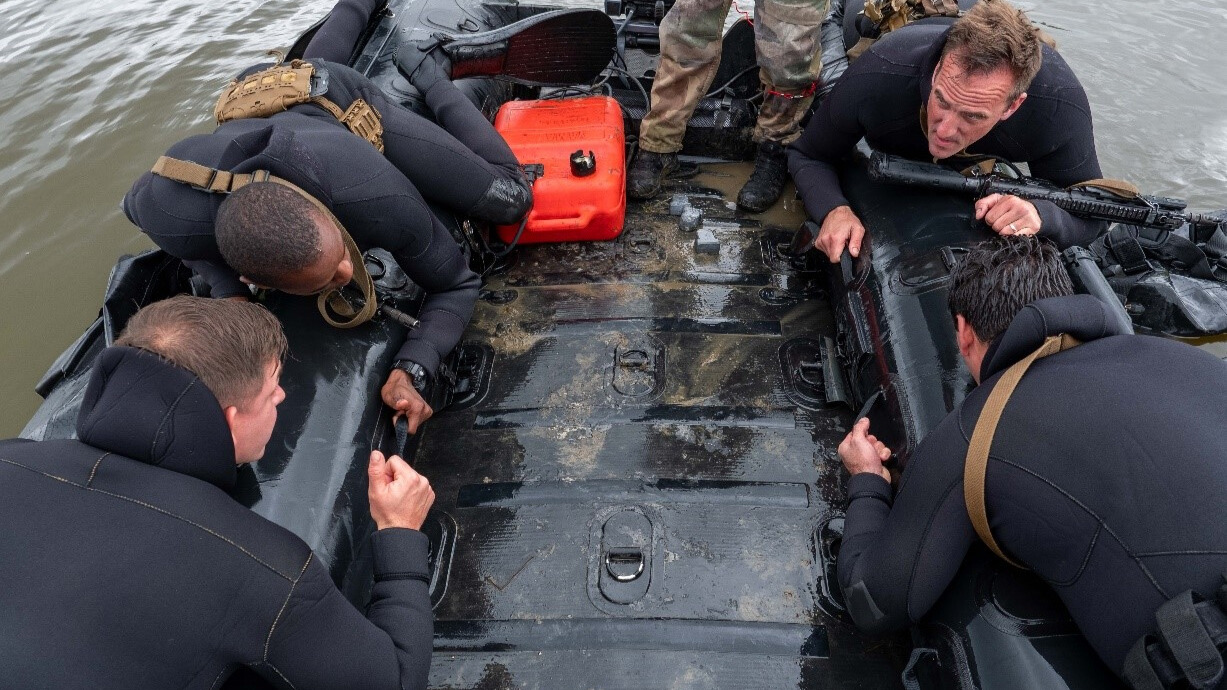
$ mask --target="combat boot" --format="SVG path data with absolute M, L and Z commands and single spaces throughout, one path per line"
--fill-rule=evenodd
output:
M 764 141 L 759 146 L 752 174 L 740 191 L 736 204 L 741 209 L 755 213 L 760 213 L 771 207 L 778 199 L 788 178 L 787 163 L 784 146 L 776 142 Z
M 640 150 L 628 172 L 627 187 L 627 193 L 630 198 L 643 200 L 652 198 L 658 194 L 665 176 L 677 170 L 678 162 L 676 153 L 658 153 Z

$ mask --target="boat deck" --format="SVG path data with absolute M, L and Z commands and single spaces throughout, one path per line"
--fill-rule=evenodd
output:
M 475 407 L 437 414 L 422 433 L 413 464 L 433 481 L 437 509 L 454 521 L 453 556 L 436 591 L 436 651 L 430 680 L 433 687 L 895 687 L 907 646 L 863 639 L 838 615 L 838 601 L 825 596 L 824 528 L 842 509 L 841 471 L 835 450 L 852 418 L 846 409 L 823 405 L 820 374 L 814 366 L 818 339 L 834 329 L 814 273 L 800 273 L 776 250 L 801 220 L 791 201 L 779 205 L 766 223 L 737 213 L 719 188 L 739 188 L 747 164 L 703 165 L 703 175 L 673 184 L 658 200 L 629 208 L 625 233 L 615 242 L 525 246 L 508 272 L 489 281 L 465 338 L 470 349 L 493 353 L 487 393 Z M 719 242 L 718 253 L 696 253 L 694 232 L 682 230 L 669 208 L 673 194 L 685 194 Z

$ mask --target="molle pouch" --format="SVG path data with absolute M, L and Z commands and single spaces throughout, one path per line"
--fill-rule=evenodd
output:
M 215 107 L 214 116 L 218 124 L 237 119 L 267 117 L 286 110 L 292 106 L 311 101 L 325 93 L 328 85 L 328 75 L 326 70 L 315 68 L 311 63 L 295 60 L 288 64 L 278 64 L 240 79 L 233 80 L 223 91 Z

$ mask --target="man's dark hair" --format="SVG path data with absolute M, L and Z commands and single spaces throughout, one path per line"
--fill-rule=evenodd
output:
M 115 344 L 139 348 L 153 353 L 195 374 L 215 396 L 223 408 L 231 406 L 243 407 L 260 391 L 266 380 L 268 365 L 272 362 L 283 362 L 288 346 L 279 321 L 262 306 L 246 302 L 210 299 L 181 295 L 148 305 L 132 316 Z
M 320 257 L 322 250 L 316 219 L 320 213 L 309 200 L 284 185 L 268 182 L 247 184 L 231 194 L 221 203 L 216 217 L 215 234 L 218 247 L 227 264 L 247 279 L 264 286 L 279 287 L 288 276 L 309 266 Z
M 1048 241 L 1028 236 L 1000 237 L 982 242 L 972 247 L 951 273 L 948 304 L 952 317 L 963 314 L 980 340 L 988 344 L 998 337 L 1025 306 L 1039 299 L 1073 294 L 1073 287 L 1057 248 Z
M 1042 66 L 1041 31 L 1031 23 L 1024 13 L 1003 0 L 981 0 L 951 26 L 942 52 L 943 58 L 953 54 L 963 69 L 970 74 L 987 74 L 1004 66 L 1010 69 L 1016 83 L 1009 97 L 1011 102 L 1027 89 Z

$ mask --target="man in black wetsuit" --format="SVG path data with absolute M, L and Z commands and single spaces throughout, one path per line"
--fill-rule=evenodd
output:
M 858 257 L 865 229 L 840 190 L 838 167 L 863 136 L 873 149 L 919 160 L 928 159 L 958 163 L 959 157 L 989 155 L 1015 162 L 1028 162 L 1031 175 L 1065 186 L 1101 177 L 1087 97 L 1072 71 L 1057 52 L 1041 42 L 1038 31 L 1023 14 L 1002 0 L 983 0 L 951 25 L 918 22 L 890 32 L 855 60 L 811 118 L 804 133 L 789 149 L 789 168 L 809 216 L 822 224 L 814 245 L 835 263 L 845 248 Z M 992 195 L 975 202 L 975 214 L 1000 235 L 1040 234 L 1064 246 L 1089 243 L 1105 227 L 1102 223 L 1075 218 L 1047 201 L 1032 202 L 1013 196 Z
M 1066 332 L 1084 343 L 1035 361 L 1015 389 L 996 428 L 987 466 L 985 500 L 991 533 L 1007 556 L 1031 569 L 1056 591 L 1095 650 L 1118 673 L 1129 647 L 1154 627 L 1156 609 L 1166 600 L 1188 589 L 1211 598 L 1227 570 L 1227 455 L 1222 422 L 1227 405 L 1227 364 L 1202 350 L 1172 340 L 1116 333 L 1104 305 L 1091 295 L 1074 295 L 1057 250 L 1044 240 L 999 237 L 974 248 L 952 273 L 949 299 L 961 354 L 979 386 L 926 437 L 910 458 L 895 492 L 881 461 L 891 453 L 870 434 L 868 420 L 860 419 L 838 449 L 852 479 L 837 574 L 852 616 L 861 628 L 874 633 L 900 628 L 923 617 L 950 582 L 976 537 L 964 498 L 964 468 L 970 437 L 988 397 L 1006 369 L 1037 349 L 1046 337 Z
M 457 342 L 470 318 L 480 285 L 445 226 L 429 211 L 427 200 L 480 220 L 503 224 L 518 221 L 532 205 L 531 191 L 511 150 L 476 107 L 450 83 L 443 50 L 430 51 L 409 76 L 440 124 L 436 125 L 393 102 L 366 78 L 346 66 L 357 40 L 381 0 L 341 0 L 309 44 L 304 57 L 329 77 L 325 96 L 343 110 L 360 97 L 382 115 L 384 153 L 349 130 L 324 108 L 308 102 L 269 117 L 230 120 L 208 135 L 193 136 L 170 147 L 167 156 L 237 173 L 265 170 L 298 186 L 327 207 L 362 250 L 375 247 L 389 250 L 412 280 L 427 292 L 418 327 L 411 332 L 381 393 L 385 403 L 407 416 L 411 434 L 433 412 L 419 393 Z M 229 195 L 215 194 L 148 172 L 135 182 L 122 204 L 128 217 L 168 253 L 183 260 L 209 283 L 213 297 L 249 297 L 248 282 L 300 294 L 312 294 L 350 282 L 354 268 L 334 222 L 288 188 L 268 182 L 250 184 Z
M 280 688 L 425 688 L 432 647 L 432 617 L 429 596 L 428 540 L 419 530 L 435 496 L 428 482 L 399 458 L 371 453 L 369 503 L 377 530 L 371 538 L 375 581 L 366 618 L 337 590 L 326 567 L 301 539 L 240 505 L 226 493 L 236 482 L 236 466 L 262 457 L 284 395 L 278 379 L 287 344 L 276 319 L 258 304 L 182 296 L 153 304 L 132 317 L 118 343 L 99 354 L 77 421 L 78 440 L 0 440 L 0 663 L 4 687 L 53 689 L 216 688 L 240 667 L 247 666 Z

